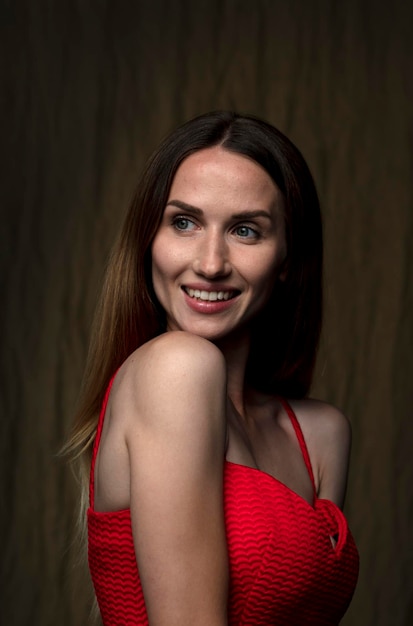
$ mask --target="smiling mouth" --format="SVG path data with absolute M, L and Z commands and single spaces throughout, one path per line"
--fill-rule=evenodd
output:
M 208 291 L 204 290 L 192 289 L 184 287 L 183 289 L 188 296 L 195 299 L 212 302 L 213 301 L 224 301 L 228 300 L 232 298 L 236 295 L 236 291 Z

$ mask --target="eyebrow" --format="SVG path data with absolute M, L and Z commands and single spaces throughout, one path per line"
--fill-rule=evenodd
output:
M 267 212 L 263 210 L 250 210 L 239 213 L 231 215 L 233 219 L 251 219 L 259 217 L 263 217 L 268 219 L 272 221 L 272 216 Z M 169 200 L 166 206 L 174 206 L 184 211 L 192 213 L 196 215 L 203 216 L 203 211 L 199 208 L 179 200 Z

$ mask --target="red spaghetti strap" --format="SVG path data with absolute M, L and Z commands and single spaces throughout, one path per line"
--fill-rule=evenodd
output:
M 301 427 L 295 414 L 293 410 L 287 401 L 283 398 L 279 398 L 282 404 L 288 415 L 293 426 L 298 440 L 305 464 L 307 468 L 312 483 L 315 497 L 317 495 L 315 481 L 311 463 L 307 447 Z
M 99 416 L 97 427 L 96 435 L 93 447 L 90 475 L 89 484 L 89 504 L 92 509 L 94 509 L 94 493 L 95 471 L 95 463 L 102 432 L 105 414 L 110 392 L 116 373 L 111 379 L 105 393 L 104 398 Z

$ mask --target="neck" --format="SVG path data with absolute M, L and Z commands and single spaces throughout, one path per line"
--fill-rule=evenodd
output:
M 246 398 L 248 390 L 245 379 L 246 369 L 250 348 L 250 335 L 246 332 L 241 331 L 235 336 L 232 335 L 215 342 L 224 355 L 227 366 L 227 390 L 228 396 L 234 406 L 241 415 L 245 415 L 246 411 Z

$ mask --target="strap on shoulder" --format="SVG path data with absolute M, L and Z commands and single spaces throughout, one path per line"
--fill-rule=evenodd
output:
M 285 398 L 279 398 L 283 406 L 289 417 L 292 424 L 298 440 L 305 464 L 311 480 L 313 487 L 314 493 L 316 496 L 316 488 L 314 476 L 311 462 L 304 436 L 300 425 L 295 413 L 288 402 Z
M 93 447 L 89 483 L 89 504 L 92 509 L 94 508 L 94 495 L 95 473 L 95 465 L 102 432 L 104 422 L 104 418 L 109 397 L 112 386 L 116 373 L 111 379 L 106 390 L 99 415 L 95 439 L 94 442 Z

